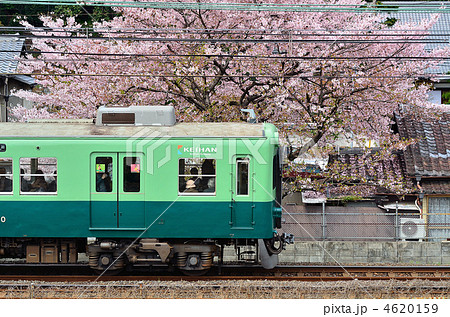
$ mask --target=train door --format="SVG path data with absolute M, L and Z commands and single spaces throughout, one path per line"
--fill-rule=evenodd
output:
M 123 153 L 93 153 L 91 156 L 91 163 L 90 178 L 91 182 L 90 189 L 91 196 L 90 207 L 90 226 L 97 229 L 104 228 L 108 229 L 119 228 L 129 228 L 136 229 L 145 227 L 144 201 L 143 158 L 143 154 L 138 154 L 134 153 L 130 155 Z
M 247 155 L 236 155 L 233 161 L 232 168 L 232 186 L 231 217 L 231 229 L 252 229 L 254 225 L 254 215 L 253 192 L 253 185 L 252 162 L 251 157 Z
M 118 228 L 145 228 L 145 215 L 144 211 L 145 207 L 144 192 L 144 183 L 143 154 L 131 154 L 119 153 L 118 156 L 119 160 L 118 165 L 119 169 L 118 186 L 119 190 L 118 203 Z

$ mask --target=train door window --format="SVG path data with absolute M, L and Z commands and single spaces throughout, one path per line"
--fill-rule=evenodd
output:
M 179 196 L 184 194 L 189 195 L 193 194 L 196 195 L 215 195 L 216 191 L 216 159 L 188 158 L 183 158 L 179 160 Z
M 140 192 L 140 175 L 141 163 L 139 157 L 123 157 L 123 192 Z
M 55 194 L 57 191 L 57 159 L 53 157 L 41 157 L 37 158 L 20 158 L 20 180 L 21 194 L 43 194 L 47 193 Z
M 96 192 L 112 192 L 113 167 L 113 161 L 112 157 L 96 157 L 95 173 L 96 181 Z
M 236 161 L 236 189 L 237 195 L 248 195 L 249 193 L 249 159 L 247 158 L 237 158 Z
M 0 158 L 0 194 L 12 194 L 13 192 L 13 177 L 12 170 L 13 172 L 12 163 L 12 158 Z

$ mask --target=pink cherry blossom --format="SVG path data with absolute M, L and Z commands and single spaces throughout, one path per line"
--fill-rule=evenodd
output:
M 438 16 L 417 24 L 398 23 L 391 27 L 383 24 L 385 16 L 371 12 L 297 12 L 170 10 L 127 8 L 114 8 L 120 15 L 109 21 L 98 23 L 94 26 L 102 38 L 93 38 L 95 34 L 89 31 L 89 38 L 58 39 L 52 38 L 33 39 L 32 49 L 45 52 L 37 57 L 30 55 L 20 62 L 23 73 L 50 74 L 34 76 L 42 89 L 33 92 L 17 91 L 17 95 L 36 102 L 36 107 L 30 111 L 17 106 L 10 112 L 18 121 L 33 117 L 92 118 L 100 105 L 175 105 L 179 121 L 234 121 L 243 119 L 242 108 L 254 108 L 260 120 L 275 123 L 285 137 L 284 141 L 291 148 L 290 161 L 316 148 L 326 157 L 333 147 L 329 145 L 342 135 L 351 135 L 355 143 L 364 147 L 368 141 L 390 153 L 391 149 L 403 147 L 405 142 L 392 133 L 393 115 L 400 105 L 408 105 L 406 110 L 419 118 L 439 110 L 428 101 L 429 82 L 418 81 L 430 67 L 436 66 L 439 60 L 419 58 L 447 56 L 448 49 L 426 51 L 424 45 L 406 40 L 424 38 Z M 73 32 L 73 28 L 81 28 L 74 18 L 60 19 L 41 17 L 49 35 L 86 36 L 86 31 Z M 362 6 L 367 2 L 358 0 L 334 0 L 334 4 Z M 138 30 L 134 35 L 144 40 L 131 40 L 125 30 Z M 305 4 L 331 4 L 324 0 L 305 0 Z M 243 0 L 210 1 L 207 2 L 247 3 Z M 390 33 L 401 33 L 392 44 Z M 64 28 L 67 32 L 57 33 L 56 28 Z M 292 3 L 284 0 L 279 0 L 272 3 Z M 33 26 L 23 22 L 33 32 Z M 131 58 L 120 54 L 134 54 Z

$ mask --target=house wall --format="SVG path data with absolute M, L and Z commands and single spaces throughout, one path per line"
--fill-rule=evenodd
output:
M 395 241 L 403 239 L 426 239 L 426 225 L 410 196 L 407 201 L 399 202 L 398 211 L 394 209 L 386 210 L 378 206 L 379 202 L 372 200 L 363 200 L 336 205 L 338 201 L 328 201 L 326 205 L 318 204 L 307 204 L 299 203 L 301 196 L 295 193 L 283 198 L 282 227 L 281 231 L 289 234 L 293 234 L 296 241 L 328 240 L 333 241 Z M 411 228 L 411 222 L 416 224 L 415 228 Z M 417 234 L 410 231 L 417 228 Z M 446 240 L 445 236 L 440 240 Z
M 31 101 L 13 96 L 11 96 L 11 91 L 16 90 L 23 89 L 27 90 L 31 88 L 28 85 L 13 79 L 9 78 L 8 81 L 8 89 L 6 89 L 4 81 L 0 79 L 0 122 L 6 122 L 6 106 L 4 96 L 6 95 L 10 95 L 8 102 L 8 111 L 12 107 L 19 105 L 23 106 L 29 109 L 34 105 Z
M 402 215 L 397 218 L 394 212 L 389 213 L 374 205 L 360 203 L 352 205 L 342 206 L 325 205 L 325 214 L 321 204 L 307 205 L 293 205 L 289 204 L 284 206 L 282 218 L 282 228 L 283 232 L 294 234 L 296 241 L 321 240 L 325 239 L 332 240 L 394 240 L 397 234 L 395 223 L 400 221 Z

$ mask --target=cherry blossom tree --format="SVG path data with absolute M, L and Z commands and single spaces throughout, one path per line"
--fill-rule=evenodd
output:
M 443 56 L 444 50 L 428 52 L 420 42 L 437 17 L 418 25 L 406 24 L 385 25 L 385 16 L 371 12 L 299 12 L 235 11 L 115 8 L 118 16 L 111 20 L 95 24 L 94 30 L 84 31 L 74 18 L 42 17 L 48 38 L 33 38 L 33 48 L 43 53 L 38 56 L 30 55 L 21 64 L 23 73 L 36 73 L 36 78 L 42 89 L 37 92 L 18 91 L 17 95 L 36 102 L 36 108 L 30 111 L 18 106 L 10 112 L 19 120 L 34 117 L 93 118 L 99 105 L 175 105 L 180 121 L 230 121 L 242 119 L 241 108 L 250 108 L 255 110 L 260 120 L 277 124 L 290 148 L 289 160 L 294 160 L 315 151 L 326 157 L 333 148 L 331 144 L 340 137 L 349 136 L 363 148 L 368 142 L 381 148 L 379 154 L 388 154 L 407 145 L 409 141 L 399 140 L 390 129 L 394 112 L 403 104 L 417 117 L 435 110 L 428 100 L 429 83 L 417 81 L 439 60 L 426 58 Z M 366 4 L 359 0 L 334 0 L 333 4 L 361 6 Z M 42 36 L 42 32 L 25 22 L 31 33 Z M 312 4 L 330 4 L 329 0 L 307 0 Z M 279 0 L 274 3 L 289 3 L 289 1 Z

